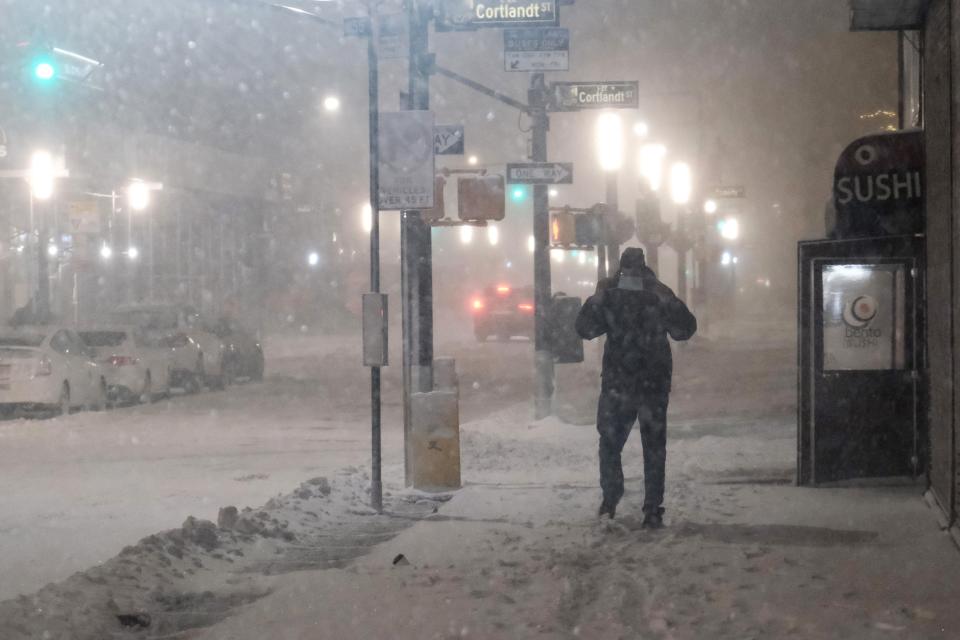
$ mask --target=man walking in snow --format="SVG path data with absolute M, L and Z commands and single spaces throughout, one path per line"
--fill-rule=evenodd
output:
M 666 418 L 672 375 L 672 356 L 668 336 L 676 340 L 688 340 L 697 330 L 696 319 L 683 302 L 646 265 L 643 249 L 629 248 L 622 253 L 619 272 L 615 276 L 599 281 L 596 293 L 585 302 L 576 321 L 576 330 L 581 337 L 589 340 L 603 335 L 607 337 L 603 357 L 601 393 L 598 404 L 597 426 L 600 436 L 599 450 L 600 476 L 603 499 L 599 512 L 600 517 L 613 518 L 624 489 L 621 453 L 634 423 L 639 422 L 643 449 L 645 493 L 643 527 L 658 528 L 662 526 L 666 452 Z

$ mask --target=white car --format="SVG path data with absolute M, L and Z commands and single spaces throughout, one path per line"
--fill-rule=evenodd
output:
M 104 372 L 109 397 L 112 401 L 125 403 L 140 402 L 151 402 L 158 397 L 169 395 L 170 388 L 170 373 L 173 367 L 173 358 L 170 350 L 147 337 L 146 333 L 136 327 L 100 327 L 79 329 L 77 333 L 88 348 L 93 351 Z
M 60 414 L 68 413 L 73 407 L 86 407 L 97 410 L 105 408 L 107 400 L 106 382 L 102 370 L 77 334 L 72 330 L 60 327 L 28 326 L 14 329 L 0 329 L 0 409 L 8 413 L 18 408 L 30 410 L 51 409 Z
M 220 338 L 204 328 L 198 313 L 192 307 L 172 304 L 132 304 L 120 306 L 109 315 L 113 323 L 127 326 L 132 325 L 141 328 L 152 338 L 165 343 L 176 342 L 181 344 L 180 348 L 187 352 L 192 351 L 194 344 L 199 352 L 193 359 L 185 363 L 186 367 L 180 367 L 185 357 L 183 353 L 175 354 L 175 377 L 179 378 L 188 373 L 194 381 L 206 384 L 213 388 L 222 388 L 225 379 L 223 365 L 224 346 Z
M 207 377 L 203 350 L 198 342 L 185 333 L 179 332 L 164 336 L 158 340 L 158 345 L 168 351 L 171 362 L 170 385 L 192 393 L 199 391 Z

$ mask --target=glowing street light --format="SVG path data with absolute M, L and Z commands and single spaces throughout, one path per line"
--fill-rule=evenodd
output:
M 646 180 L 649 186 L 652 191 L 658 191 L 663 181 L 663 163 L 667 151 L 665 145 L 652 143 L 643 145 L 640 150 L 638 161 L 641 177 Z
M 364 232 L 369 233 L 372 231 L 373 223 L 372 207 L 370 203 L 365 203 L 362 208 L 361 222 Z
M 737 219 L 732 217 L 728 217 L 718 222 L 717 227 L 722 238 L 729 240 L 737 240 L 740 234 L 739 223 Z
M 642 121 L 637 121 L 633 126 L 633 132 L 635 136 L 642 139 L 647 137 L 649 134 L 649 127 L 647 123 Z
M 130 208 L 137 211 L 141 211 L 147 208 L 150 203 L 150 185 L 140 181 L 132 181 L 127 188 L 127 200 Z
M 601 167 L 605 172 L 615 172 L 621 169 L 624 159 L 624 144 L 621 117 L 615 113 L 602 113 L 598 119 L 596 127 L 596 148 Z
M 468 159 L 468 164 L 471 166 L 475 166 L 477 165 L 479 161 L 478 156 L 474 155 L 470 155 Z
M 139 256 L 139 249 L 135 246 L 130 246 L 126 252 L 127 258 L 131 261 L 136 261 Z
M 341 102 L 339 98 L 335 96 L 326 96 L 323 101 L 323 108 L 329 113 L 334 113 L 339 111 L 341 106 Z
M 721 257 L 721 266 L 728 266 L 733 263 L 733 258 L 729 251 L 724 251 Z
M 59 252 L 59 248 L 56 244 L 50 243 L 47 248 L 47 252 L 50 257 L 56 257 Z
M 671 184 L 671 197 L 674 203 L 679 205 L 688 204 L 692 195 L 692 173 L 689 165 L 683 162 L 677 162 L 672 165 L 670 178 Z
M 319 264 L 320 258 L 319 254 L 315 251 L 311 251 L 307 257 L 307 262 L 310 267 L 315 267 Z
M 704 212 L 709 215 L 717 214 L 718 208 L 718 203 L 714 199 L 709 199 L 704 202 Z
M 533 235 L 529 235 L 527 241 L 527 248 L 530 253 L 534 253 L 536 246 L 535 238 Z
M 105 260 L 109 260 L 112 258 L 113 252 L 110 246 L 106 244 L 103 244 L 100 249 L 99 253 L 101 258 Z
M 497 246 L 499 242 L 499 231 L 497 226 L 493 225 L 489 225 L 487 228 L 487 235 L 490 246 Z
M 474 232 L 473 227 L 465 225 L 465 226 L 460 227 L 459 237 L 462 244 L 467 245 L 471 244 L 473 240 Z
M 29 182 L 33 198 L 40 200 L 46 200 L 53 196 L 54 188 L 54 163 L 52 155 L 48 151 L 42 150 L 38 150 L 33 153 L 31 157 L 29 176 Z

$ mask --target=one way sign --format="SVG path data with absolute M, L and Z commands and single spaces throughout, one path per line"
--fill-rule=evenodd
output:
M 573 163 L 533 163 L 507 164 L 507 182 L 513 184 L 573 184 Z

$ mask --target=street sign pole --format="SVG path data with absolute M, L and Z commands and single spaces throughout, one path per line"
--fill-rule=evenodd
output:
M 618 196 L 618 171 L 609 171 L 606 176 L 606 202 L 611 212 L 615 213 L 619 211 Z M 614 234 L 608 234 L 607 253 L 609 265 L 609 274 L 616 275 L 619 270 L 619 256 L 620 254 L 619 245 L 612 236 Z M 611 221 L 607 221 L 604 225 L 605 232 L 608 232 L 608 225 Z
M 380 292 L 380 230 L 379 187 L 379 76 L 377 48 L 377 25 L 376 4 L 370 1 L 367 6 L 372 29 L 367 42 L 369 106 L 369 200 L 371 210 L 370 257 L 370 291 L 375 294 Z M 381 406 L 381 366 L 372 366 L 371 371 L 371 507 L 379 513 L 383 511 L 382 494 L 382 446 L 381 429 L 382 425 Z
M 550 238 L 549 227 L 550 221 L 548 188 L 547 184 L 534 184 L 533 189 L 533 208 L 535 311 L 535 418 L 542 419 L 551 415 L 551 402 L 554 389 L 554 361 L 548 338 L 547 324 L 549 308 L 551 301 Z M 531 86 L 529 92 L 529 111 L 532 121 L 532 146 L 531 161 L 536 162 L 547 162 L 547 135 L 549 128 L 549 118 L 547 114 L 548 95 L 543 73 L 536 73 L 531 76 Z
M 423 220 L 419 210 L 404 210 L 401 214 L 401 272 L 403 303 L 403 363 L 405 479 L 408 486 L 413 484 L 411 417 L 410 395 L 414 392 L 428 392 L 432 390 L 433 332 L 432 288 L 432 247 L 431 228 Z M 429 8 L 420 0 L 407 0 L 410 33 L 408 110 L 430 110 L 429 84 Z

